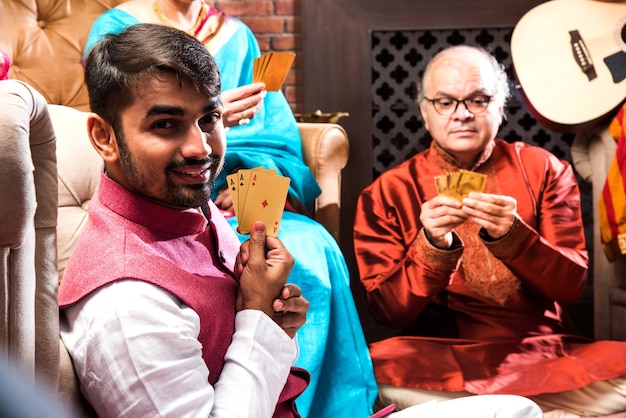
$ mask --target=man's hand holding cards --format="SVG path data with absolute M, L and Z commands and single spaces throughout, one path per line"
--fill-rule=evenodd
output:
M 281 221 L 290 182 L 289 178 L 278 175 L 275 170 L 268 170 L 262 167 L 251 169 L 243 169 L 227 176 L 227 183 L 231 193 L 235 212 L 238 222 L 238 231 L 242 234 L 249 234 L 251 224 L 255 221 L 261 221 L 266 225 L 267 236 L 277 236 Z
M 442 195 L 454 198 L 460 202 L 472 192 L 483 192 L 486 183 L 487 177 L 486 175 L 462 169 L 457 172 L 451 172 L 435 177 L 435 184 L 439 195 Z

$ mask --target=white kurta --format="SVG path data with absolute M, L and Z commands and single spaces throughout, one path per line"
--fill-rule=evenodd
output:
M 94 292 L 77 304 L 62 311 L 61 336 L 73 360 L 83 393 L 101 417 L 145 417 L 150 416 L 173 417 L 271 417 L 292 365 L 297 356 L 297 344 L 273 320 L 260 311 L 246 310 L 238 312 L 235 319 L 235 333 L 226 355 L 224 367 L 215 388 L 208 383 L 209 371 L 202 357 L 202 347 L 198 340 L 200 321 L 196 313 L 170 293 L 154 285 L 140 281 L 126 280 L 110 284 Z

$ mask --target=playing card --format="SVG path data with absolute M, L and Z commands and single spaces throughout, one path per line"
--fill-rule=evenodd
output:
M 237 196 L 233 198 L 234 205 L 236 201 L 235 212 L 238 218 L 242 215 L 245 203 L 245 199 L 249 185 L 250 180 L 253 169 L 239 169 L 236 174 L 236 180 Z
M 486 175 L 462 169 L 457 172 L 450 172 L 443 175 L 435 176 L 434 180 L 437 191 L 439 195 L 447 196 L 461 201 L 472 192 L 483 192 L 486 183 L 487 177 Z
M 468 196 L 472 192 L 483 192 L 487 177 L 486 175 L 466 170 L 460 170 L 459 175 L 457 182 L 456 188 L 457 198 L 461 200 Z
M 237 171 L 239 182 L 238 198 L 239 208 L 239 215 L 243 214 L 245 207 L 246 199 L 247 195 L 250 185 L 256 181 L 256 176 L 253 174 L 260 172 L 265 172 L 276 173 L 276 170 L 268 170 L 261 166 L 250 169 L 241 169 Z
M 447 175 L 439 175 L 434 178 L 437 191 L 439 195 L 449 196 L 448 193 L 448 180 L 449 176 Z
M 458 180 L 459 176 L 459 172 L 449 172 L 451 173 L 447 173 L 447 186 L 448 196 L 449 196 L 453 198 L 458 199 L 457 188 Z
M 233 173 L 226 176 L 227 184 L 228 188 L 230 192 L 233 204 L 233 208 L 236 217 L 240 217 L 239 206 L 239 187 L 240 189 L 239 173 Z
M 255 59 L 253 65 L 253 82 L 261 81 L 265 83 L 267 91 L 279 91 L 295 58 L 295 54 L 284 52 L 269 52 Z
M 257 170 L 252 173 L 241 216 L 242 217 L 238 217 L 240 234 L 248 234 L 250 231 L 250 226 L 253 222 L 258 220 L 263 222 L 266 226 L 267 236 L 277 236 L 284 208 L 290 182 L 289 178 L 276 175 L 276 173 L 270 172 L 263 170 Z
M 458 174 L 457 172 L 451 172 L 441 175 L 435 177 L 435 184 L 439 195 L 441 195 L 457 199 L 456 190 L 456 186 L 457 182 Z
M 263 55 L 257 58 L 253 62 L 254 67 L 253 77 L 253 81 L 263 81 L 263 78 L 266 71 L 269 63 L 273 54 L 272 52 Z

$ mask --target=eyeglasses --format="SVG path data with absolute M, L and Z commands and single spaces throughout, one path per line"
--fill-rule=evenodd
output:
M 457 110 L 459 103 L 463 103 L 468 111 L 473 114 L 478 114 L 485 111 L 493 97 L 494 96 L 481 95 L 459 100 L 447 97 L 432 99 L 425 98 L 425 100 L 431 103 L 437 113 L 443 116 L 448 116 L 453 114 Z

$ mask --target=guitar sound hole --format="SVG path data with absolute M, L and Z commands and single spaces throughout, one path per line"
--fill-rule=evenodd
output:
M 623 25 L 621 31 L 621 38 L 622 42 L 626 43 L 626 25 Z

